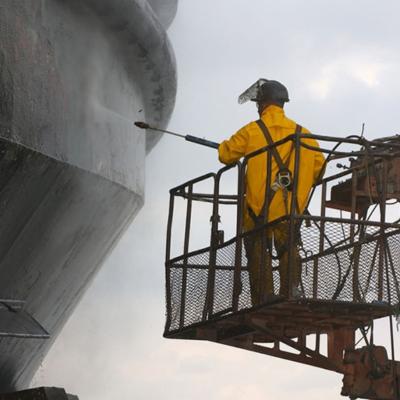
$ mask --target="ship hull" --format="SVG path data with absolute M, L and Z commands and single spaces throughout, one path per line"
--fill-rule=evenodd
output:
M 145 155 L 157 142 L 159 135 L 151 135 L 147 138 L 133 127 L 131 122 L 141 118 L 165 128 L 173 108 L 176 88 L 175 60 L 164 29 L 155 12 L 147 2 L 137 0 L 70 0 L 4 0 L 0 6 L 0 232 L 0 297 L 26 301 L 25 309 L 50 333 L 50 340 L 5 338 L 0 339 L 0 392 L 26 388 L 50 347 L 105 259 L 144 203 Z M 169 23 L 172 15 L 164 14 Z M 177 2 L 171 1 L 172 9 Z

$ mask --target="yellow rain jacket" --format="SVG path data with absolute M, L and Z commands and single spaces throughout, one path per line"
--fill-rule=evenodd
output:
M 226 165 L 237 161 L 241 158 L 267 145 L 264 135 L 256 122 L 250 122 L 238 131 L 228 140 L 223 141 L 219 146 L 219 160 Z M 246 174 L 246 202 L 257 216 L 261 213 L 264 202 L 267 173 L 267 167 L 266 152 L 249 159 Z M 324 164 L 325 158 L 321 152 L 307 149 L 301 146 L 300 155 L 300 165 L 297 195 L 300 214 L 304 211 L 311 188 L 316 181 Z M 269 130 L 273 142 L 278 141 L 295 132 L 296 123 L 285 116 L 284 110 L 278 106 L 270 105 L 263 112 L 261 118 Z M 271 221 L 287 214 L 284 198 L 283 190 L 279 189 L 274 196 L 268 212 L 268 220 Z M 293 141 L 289 141 L 277 147 L 283 162 L 293 174 L 294 168 L 295 152 L 292 148 Z M 275 181 L 279 168 L 271 153 L 272 160 L 271 183 Z M 315 139 L 302 139 L 302 142 L 316 147 L 320 147 Z M 288 192 L 287 206 L 290 213 L 291 192 Z M 302 127 L 302 134 L 310 132 Z

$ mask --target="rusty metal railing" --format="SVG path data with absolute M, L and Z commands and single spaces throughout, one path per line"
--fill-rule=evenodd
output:
M 297 296 L 304 298 L 332 302 L 383 303 L 398 307 L 400 299 L 400 222 L 387 209 L 387 199 L 400 199 L 400 142 L 397 137 L 386 140 L 370 141 L 356 137 L 342 138 L 303 134 L 289 136 L 273 145 L 278 148 L 291 141 L 293 148 L 293 185 L 289 213 L 274 221 L 267 219 L 263 225 L 245 232 L 243 228 L 243 216 L 246 211 L 246 171 L 249 161 L 256 157 L 265 156 L 267 165 L 271 166 L 270 145 L 245 157 L 243 161 L 223 168 L 216 173 L 209 173 L 171 189 L 166 246 L 166 289 L 167 317 L 165 333 L 177 332 L 190 326 L 196 326 L 219 317 L 259 306 L 252 295 L 247 256 L 244 242 L 257 236 L 261 237 L 260 254 L 259 283 L 265 288 L 267 278 L 266 263 L 271 263 L 273 292 L 264 301 L 269 301 L 280 294 L 278 289 L 285 284 L 279 274 L 279 259 L 270 234 L 278 224 L 285 222 L 287 227 L 288 263 L 287 286 L 291 288 L 293 276 L 290 272 L 299 253 L 301 264 L 301 280 L 296 293 L 289 293 L 289 297 Z M 301 178 L 302 149 L 321 151 L 327 155 L 326 176 L 320 180 L 310 198 L 309 213 L 299 214 L 296 210 L 297 188 Z M 204 236 L 209 236 L 209 244 L 198 247 L 191 239 L 194 212 L 192 207 L 198 203 L 209 203 L 211 226 L 204 227 Z M 220 213 L 228 207 L 224 217 L 235 221 L 231 237 L 223 237 L 220 227 Z M 229 186 L 235 188 L 234 194 L 226 194 L 221 188 L 221 180 L 228 175 L 232 178 L 232 172 L 236 178 Z M 268 168 L 266 198 L 272 197 L 270 168 Z M 307 142 L 308 138 L 318 139 L 322 145 L 317 150 Z M 343 171 L 333 164 L 340 159 L 350 163 Z M 183 236 L 181 250 L 174 245 L 177 234 Z M 211 189 L 209 193 L 196 189 L 208 182 Z M 174 237 L 173 223 L 179 225 Z M 177 198 L 185 207 L 176 207 Z M 346 148 L 338 151 L 339 146 Z

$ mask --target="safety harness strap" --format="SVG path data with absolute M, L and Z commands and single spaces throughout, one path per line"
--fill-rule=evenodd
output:
M 278 165 L 279 170 L 274 182 L 273 186 L 278 180 L 280 184 L 280 176 L 283 174 L 288 183 L 287 185 L 278 185 L 285 192 L 286 196 L 283 196 L 287 198 L 287 194 L 286 191 L 291 189 L 291 173 L 288 166 L 290 155 L 287 160 L 287 164 L 284 163 L 280 155 L 275 146 L 273 146 L 274 143 L 267 127 L 263 121 L 260 119 L 256 121 L 264 135 L 268 145 L 271 146 L 271 152 L 273 157 Z M 267 194 L 268 188 L 266 184 L 266 188 L 264 198 L 264 203 L 260 215 L 257 216 L 252 209 L 248 206 L 248 211 L 250 216 L 253 220 L 256 226 L 262 225 L 265 221 L 266 213 L 277 191 L 277 186 L 273 189 L 269 199 L 269 204 L 265 204 L 267 198 Z M 295 134 L 301 133 L 302 127 L 296 123 Z
M 256 122 L 260 128 L 263 133 L 268 145 L 271 146 L 271 152 L 279 168 L 279 172 L 287 172 L 289 171 L 288 166 L 284 164 L 280 155 L 275 146 L 273 146 L 274 143 L 267 127 L 262 119 L 260 119 L 256 121 Z M 300 133 L 302 128 L 300 125 L 296 124 L 295 133 L 296 135 Z
M 256 121 L 256 122 L 261 130 L 266 140 L 267 144 L 267 145 L 271 146 L 270 150 L 275 160 L 278 165 L 280 171 L 284 171 L 288 170 L 287 166 L 285 166 L 275 146 L 273 146 L 273 141 L 267 126 L 265 124 L 262 119 L 260 119 Z M 297 130 L 297 125 L 296 128 Z

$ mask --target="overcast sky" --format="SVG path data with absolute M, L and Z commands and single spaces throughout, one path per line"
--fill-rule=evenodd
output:
M 178 69 L 178 93 L 175 111 L 169 129 L 219 141 L 228 137 L 248 121 L 257 118 L 253 104 L 237 105 L 237 96 L 260 77 L 280 80 L 288 87 L 291 101 L 286 108 L 287 115 L 314 132 L 343 136 L 360 132 L 362 123 L 366 123 L 366 136 L 372 138 L 399 133 L 400 47 L 400 1 L 330 0 L 180 0 L 177 17 L 168 32 L 176 54 Z M 33 383 L 65 387 L 67 391 L 78 394 L 82 400 L 119 399 L 160 400 L 240 400 L 245 398 L 253 400 L 304 400 L 340 398 L 341 375 L 212 343 L 167 340 L 162 338 L 164 319 L 164 249 L 169 188 L 188 179 L 219 168 L 215 151 L 165 136 L 147 158 L 146 204 L 110 257 L 54 345 Z

